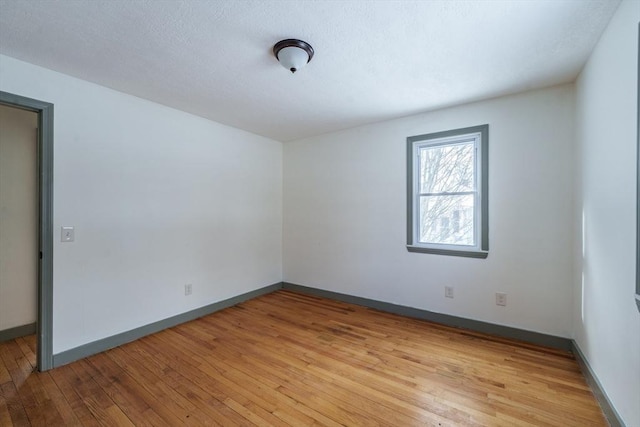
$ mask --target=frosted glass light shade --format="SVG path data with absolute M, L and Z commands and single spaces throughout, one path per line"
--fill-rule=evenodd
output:
M 273 50 L 274 55 L 283 67 L 294 73 L 298 70 L 303 67 L 313 58 L 314 52 L 313 48 L 307 43 L 301 40 L 295 39 L 288 39 L 280 41 L 274 45 Z
M 309 59 L 308 55 L 303 49 L 296 47 L 286 47 L 279 51 L 278 55 L 278 59 L 281 64 L 285 68 L 289 70 L 293 73 L 306 65 Z

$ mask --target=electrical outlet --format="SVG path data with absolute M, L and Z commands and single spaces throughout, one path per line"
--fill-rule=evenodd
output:
M 507 294 L 505 293 L 500 292 L 496 293 L 496 305 L 502 306 L 506 306 L 507 304 Z
M 448 298 L 454 298 L 454 288 L 450 286 L 445 286 L 445 297 Z
M 191 295 L 192 293 L 192 284 L 185 284 L 184 290 L 185 296 Z
M 61 242 L 74 242 L 75 236 L 75 231 L 73 226 L 62 226 L 61 229 Z

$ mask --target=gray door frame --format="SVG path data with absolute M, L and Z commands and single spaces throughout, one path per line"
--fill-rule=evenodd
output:
M 39 201 L 38 240 L 39 248 L 38 277 L 37 338 L 37 370 L 44 371 L 53 368 L 52 330 L 53 300 L 52 296 L 53 288 L 53 112 L 54 108 L 53 104 L 5 92 L 0 91 L 0 104 L 38 113 L 38 167 Z
M 638 310 L 640 311 L 640 22 L 638 25 L 638 67 L 637 74 L 638 72 L 637 115 L 637 162 L 636 164 L 637 184 L 636 195 L 637 193 L 636 206 L 637 225 L 636 234 L 636 284 L 635 299 Z

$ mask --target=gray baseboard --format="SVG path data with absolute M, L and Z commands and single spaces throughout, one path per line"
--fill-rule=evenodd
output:
M 53 366 L 57 367 L 121 345 L 174 326 L 196 319 L 253 298 L 282 289 L 308 294 L 350 303 L 404 316 L 426 320 L 441 324 L 470 330 L 568 351 L 572 350 L 572 344 L 570 339 L 474 320 L 429 311 L 356 296 L 289 283 L 283 282 L 268 286 L 187 312 L 102 339 L 53 355 Z
M 36 323 L 30 323 L 32 324 L 23 325 L 7 329 L 0 331 L 0 342 L 8 341 L 20 337 L 35 334 L 36 332 Z
M 171 327 L 193 320 L 259 296 L 273 292 L 282 288 L 281 282 L 271 285 L 202 307 L 128 331 L 105 338 L 71 349 L 53 355 L 53 367 L 58 367 L 72 362 L 124 344 Z
M 350 303 L 404 316 L 426 320 L 436 323 L 517 340 L 548 347 L 569 351 L 571 350 L 571 339 L 505 326 L 444 314 L 429 311 L 350 295 L 284 282 L 283 289 L 294 291 Z
M 585 378 L 611 427 L 625 427 L 624 423 L 612 404 L 583 353 L 575 340 L 571 340 L 571 349 L 578 363 Z

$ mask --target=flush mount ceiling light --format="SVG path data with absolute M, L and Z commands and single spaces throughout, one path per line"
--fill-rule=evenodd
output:
M 313 58 L 314 52 L 313 48 L 306 42 L 296 39 L 286 39 L 275 44 L 273 48 L 273 53 L 283 67 L 294 73 L 298 70 L 306 65 Z

